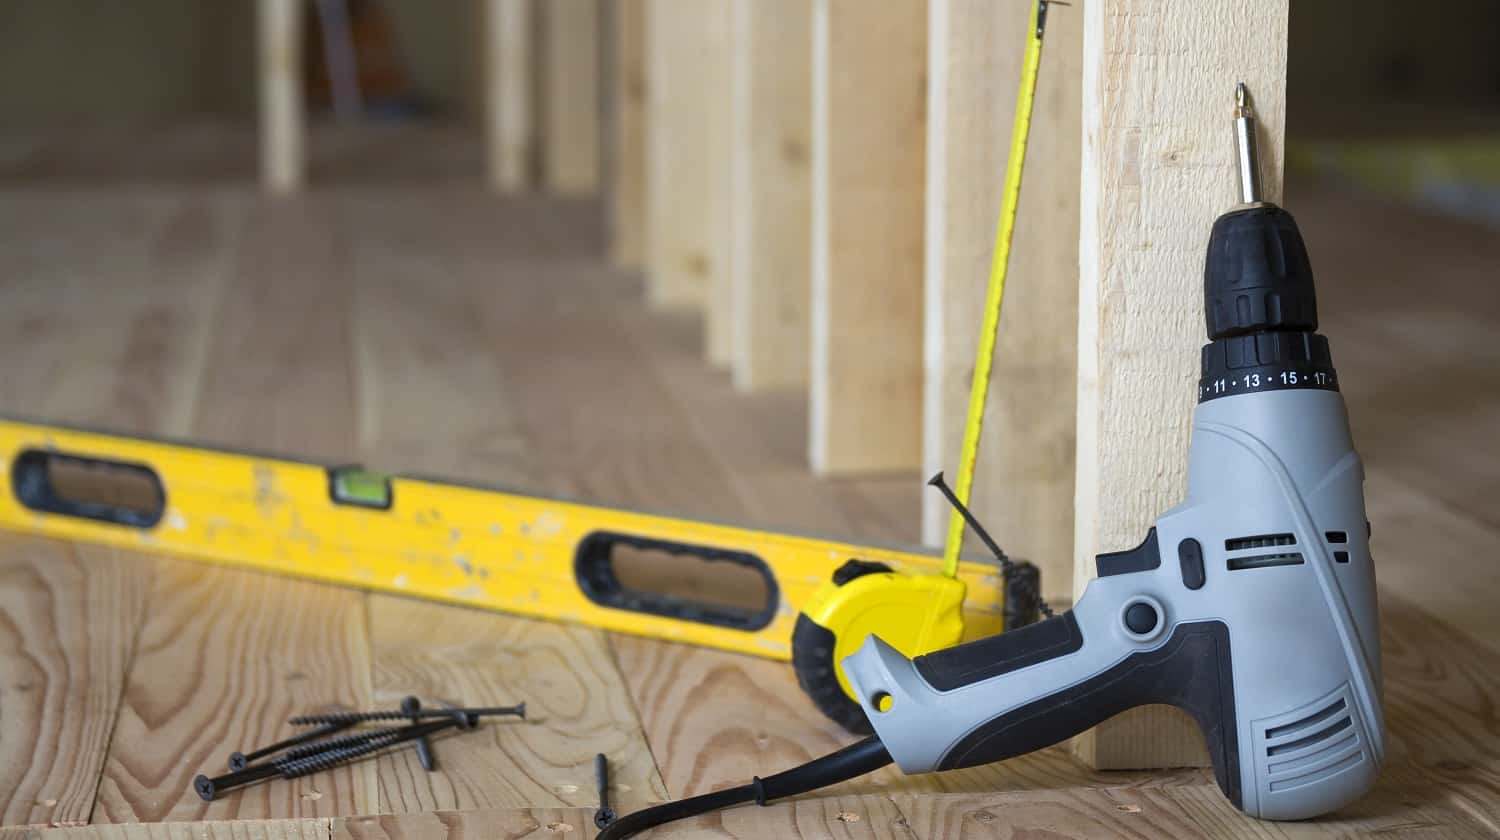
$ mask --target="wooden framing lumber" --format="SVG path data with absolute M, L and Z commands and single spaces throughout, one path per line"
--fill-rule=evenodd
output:
M 532 111 L 532 0 L 482 0 L 484 100 L 483 112 L 487 179 L 494 189 L 507 192 L 524 191 L 530 183 L 534 157 L 534 123 Z
M 301 0 L 258 0 L 258 42 L 260 175 L 262 187 L 269 192 L 280 194 L 291 193 L 300 189 L 305 179 L 306 160 L 303 92 L 302 85 L 303 5 Z
M 1102 0 L 1084 5 L 1083 146 L 1080 201 L 1079 351 L 1075 547 L 1075 590 L 1080 593 L 1093 573 L 1095 553 L 1137 546 L 1158 514 L 1179 502 L 1185 489 L 1188 443 L 1204 334 L 1202 274 L 1207 237 L 1214 219 L 1238 200 L 1232 125 L 1235 82 L 1245 81 L 1256 104 L 1264 192 L 1268 200 L 1279 200 L 1282 179 L 1288 0 L 1216 0 L 1166 7 L 1146 0 Z M 1204 761 L 1201 740 L 1184 716 L 1162 706 L 1117 717 L 1078 741 L 1079 756 L 1099 767 L 1177 766 Z
M 544 57 L 542 107 L 543 119 L 542 172 L 544 185 L 551 192 L 566 195 L 589 195 L 599 191 L 601 179 L 600 0 L 548 0 L 540 6 L 545 43 L 542 49 Z
M 876 4 L 858 0 L 816 0 L 813 33 L 813 252 L 810 394 L 810 458 L 814 471 L 824 475 L 916 469 L 921 463 L 923 200 L 926 102 L 927 0 L 892 0 Z
M 1081 134 L 1082 12 L 1057 6 L 1049 14 L 1025 171 L 971 506 L 1009 551 L 1039 565 L 1045 596 L 1066 599 L 1072 593 L 1076 370 L 1078 183 Z M 956 472 L 990 269 L 1029 18 L 1028 4 L 964 0 L 931 0 L 927 209 L 923 474 Z M 931 545 L 942 545 L 951 509 L 938 494 L 923 494 L 923 538 Z
M 734 0 L 734 36 L 732 48 L 733 118 L 731 236 L 731 369 L 736 388 L 746 391 L 807 385 L 811 242 L 811 5 L 805 0 Z
M 728 0 L 647 0 L 647 159 L 646 169 L 647 281 L 648 302 L 659 308 L 697 308 L 705 311 L 708 357 L 727 362 L 728 238 Z
M 610 251 L 612 262 L 619 268 L 636 269 L 643 265 L 645 246 L 645 119 L 646 97 L 645 38 L 645 0 L 615 0 L 612 6 L 611 52 L 612 70 L 610 75 L 612 111 L 609 126 L 610 158 L 607 170 L 609 179 Z

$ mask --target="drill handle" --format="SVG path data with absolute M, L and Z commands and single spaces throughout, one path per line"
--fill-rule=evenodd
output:
M 1197 721 L 1206 741 L 1218 783 L 1230 799 L 1238 804 L 1240 784 L 1227 625 L 1219 621 L 1194 621 L 1137 632 L 1131 629 L 1133 600 L 1114 598 L 1108 586 L 1091 585 L 1074 609 L 1038 624 L 909 660 L 877 638 L 868 638 L 863 648 L 844 661 L 844 667 L 875 730 L 897 763 L 907 772 L 955 769 L 1003 760 L 1064 741 L 1128 709 L 1149 704 L 1168 704 L 1184 710 Z M 1135 611 L 1135 627 L 1142 628 L 1146 617 Z M 1159 611 L 1153 623 L 1164 623 Z

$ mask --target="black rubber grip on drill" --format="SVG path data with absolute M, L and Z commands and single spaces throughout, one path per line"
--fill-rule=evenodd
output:
M 1126 710 L 1151 703 L 1177 706 L 1196 720 L 1204 737 L 1219 786 L 1234 806 L 1241 807 L 1242 798 L 1229 632 L 1223 621 L 1202 621 L 1179 625 L 1161 647 L 1132 654 L 1109 669 L 987 721 L 960 740 L 945 756 L 937 769 L 946 770 L 980 765 L 1015 757 L 1061 742 Z M 951 650 L 973 649 L 975 642 Z
M 1058 616 L 1008 632 L 916 657 L 912 664 L 927 683 L 939 691 L 946 691 L 988 679 L 1078 651 L 1083 646 L 1083 637 L 1074 613 L 1070 609 Z
M 1205 312 L 1209 339 L 1216 339 L 1262 331 L 1317 331 L 1317 316 L 1314 280 L 1307 249 L 1293 216 L 1280 207 L 1270 205 L 1229 212 L 1217 218 L 1212 229 L 1205 264 Z

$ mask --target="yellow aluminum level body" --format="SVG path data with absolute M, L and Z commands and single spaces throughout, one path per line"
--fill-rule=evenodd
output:
M 859 545 L 611 509 L 423 479 L 390 476 L 386 510 L 335 501 L 330 490 L 331 469 L 322 465 L 11 420 L 0 418 L 0 453 L 10 489 L 0 495 L 0 528 L 61 539 L 98 543 L 551 619 L 577 622 L 613 631 L 686 642 L 782 660 L 789 659 L 793 626 L 799 611 L 840 565 L 853 558 L 884 563 L 900 574 L 937 575 L 942 559 L 934 554 Z M 628 591 L 622 604 L 602 604 L 585 592 L 576 569 L 581 543 L 600 534 L 689 547 L 688 555 L 752 557 L 775 583 L 760 626 L 735 627 L 705 622 L 690 615 L 660 615 L 634 608 Z M 44 510 L 35 486 L 56 459 L 149 471 L 162 492 L 154 523 L 130 524 Z M 989 635 L 1002 630 L 1004 586 L 997 568 L 965 561 L 957 572 L 967 591 L 963 612 L 965 639 Z

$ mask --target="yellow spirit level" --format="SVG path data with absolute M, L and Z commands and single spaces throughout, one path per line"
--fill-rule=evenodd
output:
M 126 547 L 370 589 L 405 594 L 785 660 L 790 658 L 794 622 L 809 598 L 852 561 L 881 564 L 900 574 L 937 575 L 942 561 L 935 554 L 866 546 L 591 506 L 457 484 L 0 418 L 0 453 L 12 492 L 0 494 L 0 527 L 29 534 Z M 975 638 L 1002 630 L 1005 591 L 997 567 L 966 562 L 957 571 L 969 594 L 962 606 L 966 637 Z

